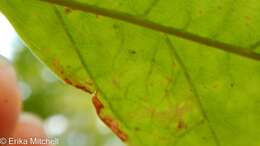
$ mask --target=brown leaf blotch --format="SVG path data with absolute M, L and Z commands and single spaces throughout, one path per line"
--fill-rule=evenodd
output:
M 65 78 L 64 81 L 68 84 L 72 85 L 72 81 L 68 80 L 70 79 Z
M 104 106 L 99 99 L 98 100 L 96 93 L 92 98 L 92 103 L 94 104 L 97 114 L 100 115 L 100 111 L 104 108 Z
M 92 101 L 95 107 L 97 113 L 99 117 L 113 132 L 123 141 L 127 141 L 128 137 L 127 134 L 126 134 L 120 129 L 119 128 L 118 123 L 114 120 L 111 118 L 110 117 L 101 115 L 101 111 L 104 107 L 104 106 L 98 98 L 96 93 L 94 96 L 93 94 Z
M 122 141 L 127 141 L 128 137 L 120 128 L 119 130 L 119 127 L 117 123 L 117 122 L 112 119 L 108 117 L 100 117 L 103 122 L 118 136 Z
M 56 73 L 60 75 L 58 76 L 62 76 L 61 77 L 66 83 L 76 87 L 77 88 L 89 93 L 93 93 L 91 89 L 91 87 L 92 83 L 88 82 L 85 83 L 87 84 L 79 83 L 70 79 L 68 78 L 70 78 L 66 73 L 63 66 L 60 63 L 58 59 L 53 59 L 52 64 L 52 65 L 54 68 Z
M 56 73 L 63 77 L 64 75 L 64 69 L 60 63 L 58 59 L 53 59 L 52 61 L 52 65 Z
M 91 90 L 87 87 L 83 85 L 79 84 L 77 84 L 73 85 L 77 88 L 89 93 L 91 93 Z

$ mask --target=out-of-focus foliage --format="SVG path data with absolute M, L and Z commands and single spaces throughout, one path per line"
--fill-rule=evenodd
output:
M 60 139 L 60 146 L 75 146 L 73 145 L 82 146 L 118 146 L 122 145 L 119 139 L 114 136 L 111 132 L 97 117 L 91 101 L 91 97 L 87 94 L 65 84 L 52 73 L 36 58 L 32 54 L 29 49 L 25 48 L 15 54 L 13 61 L 17 74 L 23 97 L 23 111 L 30 112 L 36 114 L 44 120 L 44 125 L 45 129 L 50 136 L 59 137 Z

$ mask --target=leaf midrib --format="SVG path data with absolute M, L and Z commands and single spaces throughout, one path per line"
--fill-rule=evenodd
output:
M 98 7 L 91 5 L 85 3 L 68 0 L 39 0 L 37 1 L 41 1 L 67 7 L 72 9 L 94 14 L 112 18 L 118 20 L 119 20 L 140 26 L 146 28 L 171 35 L 177 36 L 177 37 L 192 41 L 207 46 L 221 50 L 248 58 L 255 60 L 260 61 L 260 54 L 250 51 L 250 49 L 230 44 L 200 36 L 195 34 L 178 29 L 173 27 L 167 26 L 162 25 L 149 20 L 143 19 L 137 16 L 132 15 L 124 12 L 108 9 Z

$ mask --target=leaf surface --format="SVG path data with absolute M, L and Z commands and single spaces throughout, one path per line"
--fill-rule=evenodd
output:
M 214 0 L 210 1 L 204 0 L 146 0 L 142 1 L 134 0 L 121 0 L 109 1 L 87 0 L 74 1 L 62 0 L 0 0 L 0 9 L 8 18 L 24 41 L 38 57 L 42 60 L 66 82 L 90 93 L 96 92 L 93 100 L 100 118 L 124 141 L 130 146 L 173 146 L 177 145 L 186 146 L 228 146 L 232 145 L 241 146 L 247 145 L 256 146 L 260 144 L 260 131 L 257 125 L 260 121 L 259 111 L 260 92 L 258 88 L 260 84 L 260 64 L 258 60 L 260 30 L 260 15 L 258 11 L 260 7 L 260 3 L 253 0 L 244 1 L 240 0 Z M 147 24 L 154 24 L 158 29 L 154 29 Z

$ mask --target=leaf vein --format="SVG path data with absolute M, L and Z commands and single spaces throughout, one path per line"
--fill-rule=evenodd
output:
M 180 66 L 184 73 L 185 78 L 186 78 L 191 90 L 193 93 L 196 101 L 198 105 L 202 115 L 205 120 L 208 124 L 207 124 L 211 134 L 216 144 L 216 146 L 220 146 L 220 142 L 214 129 L 211 124 L 207 114 L 202 103 L 201 102 L 199 95 L 194 83 L 193 82 L 190 75 L 187 70 L 186 66 L 179 55 L 178 54 L 176 50 L 168 36 L 166 36 L 166 42 L 169 47 L 172 51 L 173 55 L 175 56 L 176 60 Z
M 66 34 L 69 38 L 69 39 L 74 47 L 73 46 L 74 50 L 78 56 L 81 63 L 83 67 L 83 68 L 90 77 L 92 79 L 94 79 L 94 78 L 90 71 L 89 71 L 88 67 L 83 58 L 80 52 L 78 46 L 77 48 L 76 43 L 74 39 L 71 35 L 67 26 L 64 21 L 64 20 L 61 15 L 57 8 L 56 9 L 56 6 L 54 10 L 63 27 Z M 108 103 L 108 105 L 111 110 L 124 125 L 125 127 L 129 128 L 126 123 L 125 123 L 123 119 L 122 121 L 121 115 L 120 117 L 109 102 Z M 96 81 L 94 80 L 92 81 L 95 83 L 96 87 L 97 90 L 105 97 L 102 97 L 106 99 L 107 96 L 102 92 L 98 86 L 98 84 L 94 82 Z M 92 91 L 90 94 L 93 93 Z M 109 100 L 105 100 L 107 101 Z
M 249 58 L 255 60 L 260 61 L 260 54 L 254 52 L 247 48 L 242 47 L 215 40 L 195 34 L 188 32 L 184 31 L 181 29 L 176 28 L 159 24 L 149 20 L 143 19 L 139 17 L 123 12 L 109 9 L 102 8 L 91 5 L 85 3 L 68 0 L 38 0 L 40 1 L 55 4 L 62 6 L 68 7 L 72 9 L 81 11 L 94 14 L 112 18 L 118 20 L 119 20 L 133 24 L 156 31 L 176 36 L 180 38 L 188 40 L 202 44 L 206 46 L 212 47 L 221 50 L 232 53 Z

